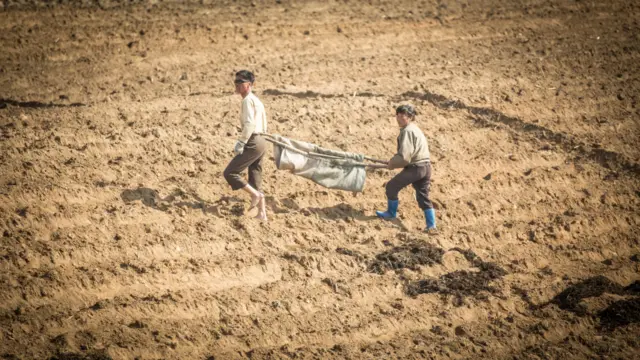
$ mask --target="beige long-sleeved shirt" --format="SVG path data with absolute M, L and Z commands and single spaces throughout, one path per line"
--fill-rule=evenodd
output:
M 253 133 L 260 133 L 267 132 L 267 121 L 265 109 L 263 103 L 251 92 L 242 100 L 241 121 L 242 132 L 238 140 L 246 144 Z
M 397 153 L 391 158 L 390 162 L 391 168 L 402 168 L 408 165 L 426 162 L 430 162 L 430 154 L 425 134 L 412 122 L 400 130 L 400 133 L 397 139 Z

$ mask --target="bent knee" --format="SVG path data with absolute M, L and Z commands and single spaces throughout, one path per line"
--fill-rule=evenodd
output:
M 223 175 L 225 179 L 226 179 L 229 183 L 231 179 L 233 179 L 235 174 L 234 174 L 233 170 L 227 168 L 223 171 Z

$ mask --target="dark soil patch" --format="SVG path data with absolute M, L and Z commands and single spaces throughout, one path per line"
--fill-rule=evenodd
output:
M 430 266 L 438 263 L 442 263 L 442 258 L 444 250 L 428 243 L 417 241 L 413 242 L 393 248 L 380 254 L 376 255 L 376 259 L 369 264 L 368 271 L 379 274 L 383 274 L 388 270 L 394 270 L 406 268 L 413 270 L 417 270 L 420 264 Z
M 550 303 L 555 304 L 561 309 L 573 312 L 582 316 L 587 314 L 586 306 L 581 301 L 586 298 L 598 297 L 605 293 L 623 295 L 631 292 L 633 284 L 625 288 L 603 276 L 596 276 L 587 279 L 577 284 L 573 284 L 564 290 L 547 303 L 541 306 L 545 306 Z
M 140 267 L 132 264 L 130 263 L 121 263 L 120 266 L 123 269 L 128 269 L 130 268 L 139 274 L 142 274 L 147 272 L 147 271 L 144 267 Z
M 598 314 L 602 328 L 609 330 L 612 330 L 618 327 L 640 322 L 640 297 L 628 300 L 621 300 L 613 303 L 608 307 L 598 313 Z
M 625 291 L 630 294 L 636 293 L 634 294 L 640 294 L 640 280 L 637 280 L 626 287 L 625 286 Z
M 49 360 L 112 360 L 112 358 L 106 354 L 100 353 L 81 354 L 75 353 L 61 353 L 57 355 L 50 358 Z
M 234 204 L 231 209 L 230 211 L 232 215 L 239 216 L 240 216 L 244 215 L 245 209 L 244 211 L 244 206 L 240 204 Z
M 446 274 L 437 279 L 431 278 L 408 283 L 405 289 L 406 293 L 411 296 L 415 296 L 426 293 L 439 293 L 445 296 L 454 296 L 454 305 L 458 306 L 463 305 L 465 297 L 472 296 L 479 299 L 483 299 L 482 292 L 488 292 L 495 295 L 498 291 L 498 289 L 490 285 L 490 282 L 506 275 L 506 271 L 496 264 L 491 262 L 485 262 L 471 250 L 463 250 L 459 248 L 453 248 L 452 251 L 458 251 L 475 267 L 480 271 L 473 271 L 461 270 Z

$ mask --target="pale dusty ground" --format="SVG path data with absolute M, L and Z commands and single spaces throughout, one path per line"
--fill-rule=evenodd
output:
M 640 348 L 639 251 L 640 203 L 640 111 L 637 105 L 640 87 L 640 6 L 628 1 L 467 1 L 197 2 L 75 3 L 52 6 L 4 0 L 0 16 L 0 354 L 9 359 L 84 359 L 383 358 L 637 358 Z M 424 220 L 409 188 L 401 193 L 400 221 L 384 223 L 371 216 L 384 206 L 384 184 L 394 174 L 384 170 L 370 171 L 364 195 L 328 190 L 276 169 L 269 158 L 265 172 L 270 223 L 252 220 L 246 195 L 232 192 L 220 174 L 230 159 L 238 124 L 240 98 L 233 94 L 233 73 L 245 67 L 257 74 L 256 92 L 267 108 L 271 132 L 384 159 L 393 155 L 397 130 L 392 110 L 400 103 L 413 103 L 420 113 L 418 123 L 428 137 L 435 166 L 432 191 L 442 232 L 436 236 L 423 235 Z M 445 251 L 441 261 L 379 274 L 369 271 L 378 254 L 409 244 L 429 244 Z M 482 263 L 466 260 L 454 247 L 471 251 L 504 270 L 479 289 Z M 436 292 L 411 296 L 407 291 L 413 281 L 445 276 Z M 451 276 L 459 287 L 461 296 L 447 295 L 443 282 Z

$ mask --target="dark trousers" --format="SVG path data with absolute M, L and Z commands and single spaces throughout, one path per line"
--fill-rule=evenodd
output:
M 231 186 L 234 191 L 245 187 L 247 183 L 240 175 L 244 170 L 248 168 L 248 183 L 255 189 L 261 191 L 262 171 L 262 159 L 266 150 L 266 141 L 262 136 L 252 135 L 246 144 L 243 153 L 234 157 L 227 166 L 223 173 L 226 180 Z
M 421 164 L 410 165 L 406 167 L 386 184 L 386 195 L 389 200 L 398 200 L 398 194 L 400 190 L 411 184 L 415 190 L 418 204 L 421 209 L 424 210 L 433 208 L 433 204 L 429 198 L 431 171 L 430 163 L 419 163 Z

